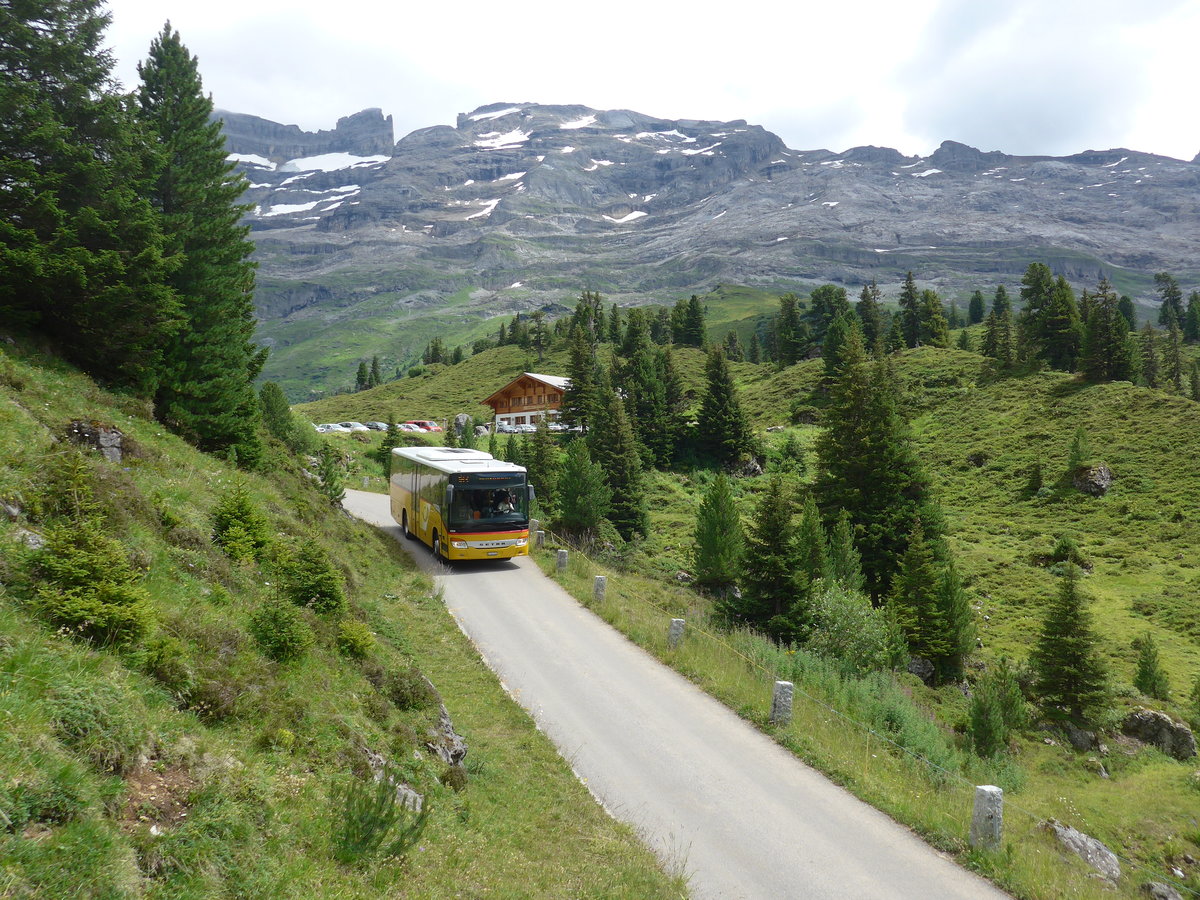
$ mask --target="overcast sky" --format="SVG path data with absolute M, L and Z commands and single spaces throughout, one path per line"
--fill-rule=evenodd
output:
M 1200 150 L 1194 55 L 1200 32 L 1200 0 L 843 0 L 702 4 L 620 0 L 581 4 L 535 0 L 516 5 L 462 0 L 250 0 L 109 0 L 108 43 L 117 60 L 116 75 L 128 89 L 137 85 L 136 66 L 167 18 L 199 61 L 201 76 L 217 107 L 312 130 L 332 127 L 338 118 L 374 106 L 393 116 L 397 139 L 420 127 L 454 123 L 456 115 L 493 102 L 578 103 L 598 109 L 624 108 L 664 118 L 743 119 L 777 133 L 790 148 L 844 150 L 864 143 L 894 147 L 907 154 L 928 154 L 946 139 L 1008 153 L 1064 155 L 1088 149 L 1123 147 L 1191 160 Z

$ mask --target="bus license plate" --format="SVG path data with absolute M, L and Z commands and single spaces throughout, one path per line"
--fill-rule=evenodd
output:
M 497 551 L 490 551 L 486 554 L 490 557 L 493 557 L 498 555 Z

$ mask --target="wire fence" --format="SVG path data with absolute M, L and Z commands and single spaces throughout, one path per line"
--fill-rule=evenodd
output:
M 864 756 L 864 774 L 870 758 L 870 740 L 878 741 L 880 746 L 891 748 L 898 757 L 908 759 L 931 775 L 932 785 L 940 789 L 949 786 L 968 790 L 972 805 L 977 784 L 958 771 L 948 769 L 899 742 L 885 732 L 848 714 L 821 697 L 816 696 L 793 681 L 793 695 L 866 736 L 867 746 Z M 716 628 L 702 612 L 699 623 L 687 622 L 686 635 L 700 637 L 760 675 L 768 685 L 793 677 L 793 672 L 783 672 L 736 646 L 730 641 L 730 632 Z M 568 550 L 573 561 L 569 563 L 581 575 L 596 574 L 595 569 L 604 569 L 603 574 L 612 576 L 607 565 L 589 555 L 585 549 L 565 536 L 544 528 L 548 551 L 551 545 L 560 545 Z M 641 593 L 625 588 L 618 570 L 617 577 L 608 577 L 605 603 L 626 601 L 661 614 L 668 622 L 678 614 Z M 1169 876 L 1109 848 L 1124 868 L 1141 873 L 1149 879 L 1166 884 L 1182 894 L 1200 898 L 1200 892 L 1173 876 Z M 1010 824 L 1007 814 L 1016 813 L 1024 818 L 1029 831 L 1042 829 L 1049 818 L 1010 800 L 1006 794 L 1003 801 L 1006 827 Z M 967 832 L 971 815 L 969 805 L 965 816 L 957 821 L 960 836 Z M 582 565 L 574 561 L 576 555 L 584 560 Z M 590 596 L 581 601 L 590 606 Z M 1078 830 L 1087 832 L 1086 822 Z M 662 645 L 666 646 L 664 627 Z

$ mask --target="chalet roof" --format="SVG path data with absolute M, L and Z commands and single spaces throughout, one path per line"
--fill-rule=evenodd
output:
M 524 372 L 499 389 L 481 402 L 487 406 L 523 378 L 530 378 L 559 390 L 566 390 L 571 380 L 566 377 L 528 372 Z

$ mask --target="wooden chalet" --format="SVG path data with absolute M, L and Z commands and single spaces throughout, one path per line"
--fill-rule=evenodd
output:
M 557 421 L 565 389 L 569 382 L 568 378 L 557 376 L 525 372 L 481 402 L 494 410 L 494 426 L 506 426 L 533 425 L 543 417 L 552 422 Z

